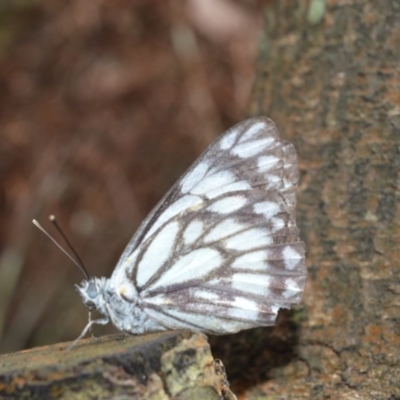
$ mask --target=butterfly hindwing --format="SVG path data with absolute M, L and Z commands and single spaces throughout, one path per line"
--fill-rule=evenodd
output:
M 298 176 L 297 157 L 294 147 L 288 142 L 280 140 L 276 127 L 268 118 L 260 117 L 245 121 L 233 127 L 214 142 L 171 189 L 145 220 L 126 248 L 111 278 L 115 285 L 128 278 L 138 295 L 147 314 L 167 328 L 186 328 L 215 333 L 227 333 L 262 325 L 274 324 L 278 309 L 300 301 L 305 282 L 304 244 L 299 241 L 295 220 L 295 207 Z

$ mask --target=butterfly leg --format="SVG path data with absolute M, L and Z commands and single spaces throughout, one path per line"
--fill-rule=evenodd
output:
M 83 330 L 81 334 L 75 339 L 73 343 L 68 346 L 66 350 L 68 351 L 75 347 L 78 342 L 86 335 L 88 331 L 91 331 L 93 325 L 96 324 L 105 325 L 109 323 L 111 319 L 107 318 L 101 318 L 103 319 L 90 320 L 86 326 Z
M 92 339 L 97 342 L 100 340 L 94 335 L 93 329 L 93 326 L 91 325 L 89 330 L 91 334 Z M 89 308 L 88 321 L 89 324 L 92 320 L 92 308 Z

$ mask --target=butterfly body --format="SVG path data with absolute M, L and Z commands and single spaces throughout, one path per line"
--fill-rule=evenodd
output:
M 126 288 L 122 287 L 118 288 L 114 287 L 110 279 L 102 278 L 91 278 L 90 281 L 84 281 L 77 288 L 82 297 L 84 304 L 90 307 L 94 307 L 99 312 L 104 315 L 120 330 L 132 334 L 142 334 L 149 331 L 157 331 L 167 329 L 153 320 L 144 312 L 144 308 L 138 296 L 128 298 L 123 294 Z
M 77 286 L 85 305 L 96 309 L 106 317 L 100 323 L 112 322 L 119 329 L 132 334 L 169 329 L 187 329 L 214 334 L 232 333 L 243 329 L 274 324 L 279 308 L 289 308 L 291 304 L 300 302 L 306 279 L 304 243 L 299 240 L 295 219 L 295 207 L 298 178 L 297 155 L 292 143 L 280 140 L 275 124 L 263 116 L 241 122 L 220 136 L 189 169 L 164 197 L 144 221 L 125 249 L 110 279 L 94 278 Z M 96 320 L 90 322 L 83 333 L 93 324 Z

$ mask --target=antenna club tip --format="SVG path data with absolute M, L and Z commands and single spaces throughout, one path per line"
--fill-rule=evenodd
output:
M 36 225 L 38 223 L 36 219 L 32 219 L 32 223 Z
M 54 221 L 56 219 L 54 215 L 50 215 L 49 217 L 50 221 Z

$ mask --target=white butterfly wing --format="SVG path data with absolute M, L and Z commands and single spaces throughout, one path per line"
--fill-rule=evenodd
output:
M 303 243 L 299 241 L 295 220 L 295 207 L 298 176 L 297 156 L 293 145 L 280 139 L 274 123 L 264 116 L 241 122 L 223 134 L 208 148 L 171 189 L 145 220 L 124 251 L 111 279 L 116 285 L 125 280 L 132 282 L 147 314 L 167 328 L 188 328 L 216 334 L 228 333 L 257 326 L 273 325 L 279 309 L 300 302 L 305 283 L 306 273 Z

